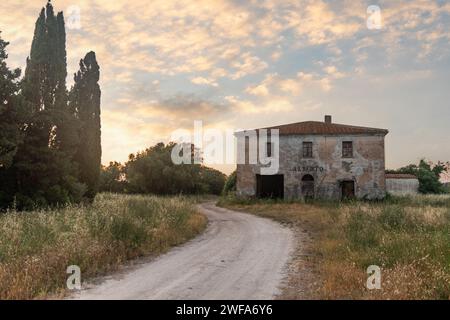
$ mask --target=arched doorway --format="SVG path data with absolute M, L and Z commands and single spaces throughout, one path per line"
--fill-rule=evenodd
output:
M 302 177 L 302 194 L 305 199 L 313 199 L 315 194 L 315 191 L 314 178 L 312 175 L 308 174 Z

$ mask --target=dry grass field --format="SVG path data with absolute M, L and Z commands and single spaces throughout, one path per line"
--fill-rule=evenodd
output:
M 394 197 L 381 202 L 350 202 L 346 203 L 328 202 L 315 202 L 309 203 L 254 200 L 241 200 L 231 197 L 220 200 L 219 205 L 237 210 L 241 210 L 277 220 L 292 225 L 303 238 L 307 235 L 309 240 L 299 243 L 298 252 L 293 261 L 288 283 L 281 298 L 290 299 L 305 298 L 305 287 L 309 299 L 450 299 L 450 195 L 436 196 Z M 367 275 L 366 270 L 369 265 L 378 265 L 381 269 L 381 290 L 370 290 L 366 288 Z M 313 277 L 304 277 L 306 268 L 313 273 Z
M 100 275 L 113 270 L 128 260 L 145 255 L 156 255 L 195 236 L 206 227 L 206 218 L 196 211 L 194 199 L 182 197 L 164 197 L 99 194 L 92 206 L 70 206 L 53 210 L 29 212 L 20 212 L 10 211 L 0 215 L 0 299 L 30 299 L 64 295 L 67 277 L 66 268 L 70 265 L 79 265 L 82 279 Z

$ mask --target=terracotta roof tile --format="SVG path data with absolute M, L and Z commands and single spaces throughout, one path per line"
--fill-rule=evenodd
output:
M 390 174 L 386 174 L 386 179 L 417 179 L 417 177 L 415 175 L 409 174 L 391 173 Z
M 386 135 L 389 131 L 385 129 L 373 128 L 356 126 L 339 124 L 333 123 L 329 123 L 314 121 L 308 121 L 304 122 L 301 122 L 289 124 L 274 126 L 261 129 L 279 129 L 279 135 L 292 135 L 296 134 L 305 135 L 335 135 L 358 134 L 382 134 Z

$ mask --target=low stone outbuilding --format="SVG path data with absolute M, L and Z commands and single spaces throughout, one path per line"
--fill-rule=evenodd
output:
M 408 195 L 415 195 L 419 193 L 419 182 L 418 178 L 414 175 L 410 174 L 386 174 L 386 188 L 388 193 L 401 196 Z
M 383 199 L 386 194 L 385 165 L 385 138 L 389 130 L 332 123 L 332 116 L 326 116 L 324 122 L 314 121 L 308 121 L 276 126 L 262 129 L 256 129 L 258 142 L 261 138 L 261 132 L 268 130 L 278 130 L 278 142 L 269 137 L 266 154 L 278 154 L 278 167 L 275 173 L 267 174 L 263 172 L 267 165 L 262 164 L 259 158 L 261 142 L 257 144 L 258 163 L 250 163 L 249 146 L 252 137 L 246 130 L 236 133 L 238 140 L 238 158 L 246 160 L 242 163 L 237 163 L 237 195 L 247 197 L 275 197 L 287 199 L 312 198 L 339 199 L 343 198 L 374 199 Z

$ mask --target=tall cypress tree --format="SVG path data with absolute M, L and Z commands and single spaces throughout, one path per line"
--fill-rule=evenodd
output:
M 55 204 L 79 200 L 85 190 L 76 180 L 76 172 L 70 154 L 70 146 L 78 144 L 72 140 L 77 139 L 77 128 L 74 116 L 69 113 L 66 83 L 67 70 L 66 59 L 64 18 L 62 13 L 55 14 L 50 1 L 41 11 L 36 23 L 34 36 L 22 86 L 22 91 L 30 117 L 26 124 L 25 137 L 24 143 L 17 153 L 15 163 L 18 194 L 18 202 L 25 206 Z
M 77 116 L 81 123 L 81 127 L 79 131 L 80 142 L 75 155 L 75 160 L 78 164 L 80 175 L 79 174 L 80 181 L 86 184 L 88 188 L 86 195 L 90 200 L 94 198 L 98 190 L 101 165 L 101 136 L 100 107 L 101 91 L 98 83 L 100 75 L 99 66 L 96 60 L 96 56 L 94 52 L 89 52 L 80 62 L 80 69 L 74 76 L 74 85 L 70 93 L 70 106 Z
M 100 105 L 99 68 L 94 52 L 89 52 L 80 63 L 80 71 L 75 74 L 75 83 L 70 93 L 70 103 L 66 85 L 67 67 L 65 26 L 62 12 L 56 15 L 49 0 L 46 7 L 42 9 L 36 22 L 30 54 L 28 58 L 24 77 L 20 83 L 16 81 L 20 74 L 19 71 L 9 71 L 4 62 L 6 58 L 5 48 L 7 44 L 0 39 L 0 102 L 0 124 L 2 129 L 0 133 L 0 207 L 10 206 L 14 200 L 19 209 L 81 201 L 84 195 L 93 200 L 98 188 L 101 162 L 100 125 Z
M 71 109 L 68 104 L 68 93 L 66 88 L 67 68 L 67 55 L 65 45 L 66 41 L 65 24 L 63 14 L 61 11 L 56 18 L 56 38 L 57 40 L 55 46 L 55 76 L 56 74 L 55 96 L 54 100 L 55 106 L 54 114 L 56 127 L 55 145 L 63 152 L 67 159 L 72 159 L 76 151 L 76 148 L 79 142 L 78 132 L 80 125 L 75 113 Z

